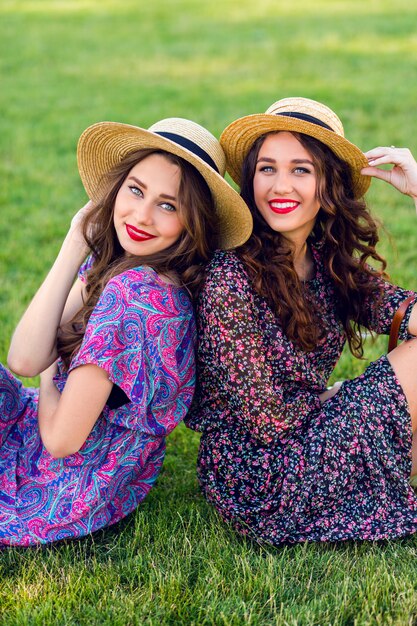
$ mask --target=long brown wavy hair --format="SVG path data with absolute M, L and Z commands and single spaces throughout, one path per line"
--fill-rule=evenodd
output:
M 217 221 L 214 203 L 209 187 L 201 174 L 188 162 L 168 152 L 150 149 L 132 152 L 119 163 L 107 176 L 102 197 L 85 216 L 82 223 L 82 232 L 94 258 L 94 263 L 86 275 L 85 298 L 83 305 L 70 321 L 60 327 L 57 342 L 58 353 L 67 368 L 80 347 L 89 318 L 107 282 L 113 277 L 131 268 L 145 265 L 151 267 L 160 274 L 171 276 L 175 275 L 188 290 L 193 299 L 197 296 L 204 276 L 204 269 L 217 245 Z M 178 197 L 178 213 L 184 228 L 177 241 L 167 248 L 154 254 L 145 256 L 126 256 L 118 240 L 113 221 L 113 213 L 116 197 L 131 168 L 152 154 L 161 154 L 169 161 L 180 168 L 181 176 Z
M 315 138 L 296 132 L 292 133 L 310 154 L 314 164 L 317 181 L 317 197 L 321 206 L 309 240 L 321 249 L 324 265 L 333 283 L 336 295 L 338 313 L 343 325 L 351 352 L 360 359 L 363 355 L 363 338 L 359 321 L 365 317 L 364 298 L 371 294 L 376 298 L 381 297 L 381 291 L 375 287 L 375 276 L 385 276 L 386 261 L 375 250 L 378 239 L 378 224 L 370 214 L 363 198 L 355 199 L 350 168 L 325 145 Z M 251 238 L 237 251 L 247 267 L 248 273 L 256 291 L 265 298 L 272 309 L 279 316 L 285 334 L 304 351 L 313 351 L 322 338 L 322 326 L 319 322 L 318 313 L 306 300 L 303 294 L 303 286 L 295 270 L 293 262 L 293 248 L 285 236 L 271 229 L 257 209 L 254 200 L 253 180 L 259 151 L 267 135 L 263 135 L 255 141 L 243 164 L 241 195 L 248 205 L 254 218 L 254 229 Z M 379 270 L 374 269 L 367 263 L 374 259 L 380 266 Z

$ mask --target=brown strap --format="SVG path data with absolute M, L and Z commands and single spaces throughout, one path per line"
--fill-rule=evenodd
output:
M 410 296 L 403 301 L 402 301 L 395 313 L 391 325 L 389 338 L 388 349 L 388 353 L 390 352 L 397 346 L 399 329 L 402 321 L 409 305 L 415 298 L 415 296 Z

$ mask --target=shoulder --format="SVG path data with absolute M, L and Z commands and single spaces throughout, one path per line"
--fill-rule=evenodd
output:
M 164 278 L 160 277 L 156 271 L 149 267 L 143 266 L 139 266 L 124 271 L 111 278 L 106 285 L 106 289 L 108 288 L 131 293 L 132 297 L 140 298 L 151 292 L 156 292 L 163 296 L 164 294 L 174 296 L 179 292 L 186 293 L 184 288 L 173 283 L 167 282 Z
M 222 286 L 233 286 L 249 284 L 248 276 L 244 265 L 235 250 L 221 250 L 216 252 L 211 261 L 207 267 L 205 284 L 209 286 L 218 284 Z
M 216 306 L 225 306 L 229 299 L 236 300 L 252 300 L 254 295 L 254 291 L 243 262 L 242 262 L 235 250 L 229 251 L 217 251 L 207 267 L 206 274 L 200 298 L 200 301 L 212 301 L 217 303 Z
M 144 290 L 155 289 L 159 291 L 168 289 L 170 285 L 162 280 L 155 271 L 148 267 L 144 266 L 138 266 L 124 271 L 114 276 L 108 281 L 107 286 L 112 286 L 124 290 L 131 290 L 132 292 L 140 294 Z
M 125 271 L 111 278 L 104 289 L 101 299 L 105 300 L 109 299 L 117 301 L 125 305 L 130 305 L 149 314 L 156 313 L 163 313 L 169 316 L 192 316 L 192 303 L 185 288 L 167 282 L 156 273 L 151 267 L 139 266 Z

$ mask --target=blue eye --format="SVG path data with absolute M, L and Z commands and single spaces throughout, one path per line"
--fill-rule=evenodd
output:
M 266 172 L 268 173 L 274 171 L 272 166 L 267 165 L 259 167 L 261 168 L 258 170 L 262 172 Z
M 134 195 L 141 197 L 143 196 L 143 193 L 139 187 L 133 185 L 129 185 L 129 188 Z
M 160 206 L 164 209 L 169 212 L 174 212 L 177 210 L 175 206 L 169 203 L 162 203 Z
M 296 173 L 299 174 L 312 173 L 310 172 L 312 171 L 307 168 L 302 167 L 298 167 L 294 169 L 295 174 Z

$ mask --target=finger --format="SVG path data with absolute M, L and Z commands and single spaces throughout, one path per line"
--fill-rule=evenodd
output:
M 392 164 L 399 165 L 403 167 L 407 165 L 413 158 L 410 152 L 407 148 L 398 148 L 394 146 L 389 147 L 379 147 L 364 153 L 370 165 Z
M 383 155 L 385 156 L 369 158 L 368 159 L 369 166 L 385 165 L 389 164 L 398 165 L 399 163 L 396 159 L 394 162 L 394 159 L 392 155 Z
M 364 153 L 364 154 L 367 159 L 372 158 L 370 159 L 377 158 L 387 155 L 387 154 L 392 153 L 391 152 L 393 148 L 379 146 L 365 152 Z
M 365 157 L 370 161 L 374 162 L 378 159 L 388 159 L 384 162 L 393 163 L 404 166 L 408 163 L 414 162 L 414 157 L 408 148 L 401 148 L 393 146 L 389 147 L 381 147 L 375 148 L 364 153 Z
M 391 170 L 383 170 L 376 167 L 368 166 L 370 167 L 366 167 L 361 170 L 361 174 L 365 176 L 369 176 L 383 180 L 387 182 L 391 182 Z

